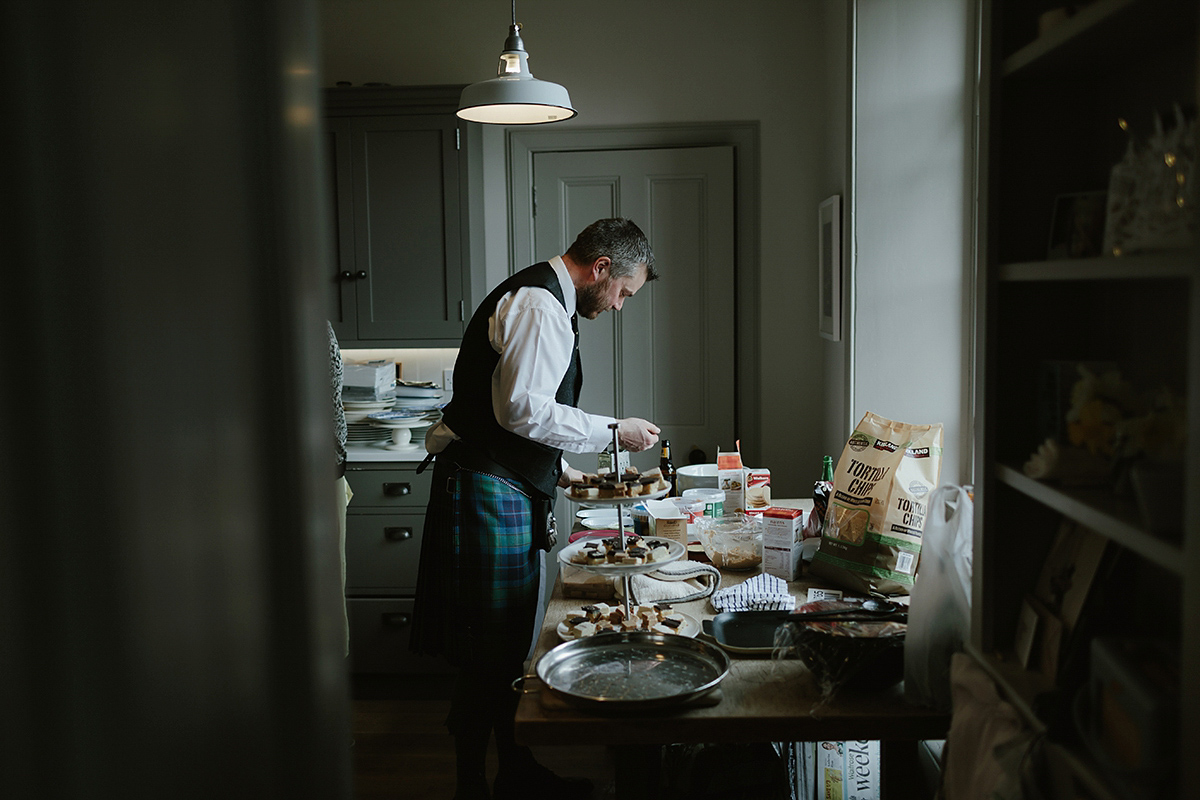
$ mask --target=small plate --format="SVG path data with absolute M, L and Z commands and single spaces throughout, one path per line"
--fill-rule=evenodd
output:
M 587 518 L 579 521 L 582 526 L 590 530 L 609 530 L 618 531 L 616 518 Z M 626 529 L 627 533 L 633 533 L 633 524 L 632 520 L 627 520 L 626 525 Z
M 581 539 L 569 544 L 559 551 L 558 557 L 561 564 L 595 573 L 620 575 L 629 574 L 640 574 L 655 571 L 665 564 L 678 560 L 685 555 L 686 551 L 683 545 L 675 540 L 656 537 L 642 537 L 647 541 L 664 542 L 668 548 L 667 558 L 640 564 L 584 564 L 573 562 L 570 557 L 583 548 L 589 539 Z
M 648 495 L 640 495 L 628 497 L 600 498 L 582 498 L 574 496 L 568 491 L 564 491 L 566 498 L 571 501 L 585 506 L 598 507 L 606 507 L 636 504 L 643 501 L 663 498 L 669 493 L 671 486 L 668 481 L 666 488 L 660 490 Z
M 399 421 L 413 419 L 420 419 L 426 416 L 426 412 L 403 409 L 401 410 L 382 411 L 369 414 L 368 419 L 378 422 L 383 421 Z
M 406 399 L 398 399 L 395 403 L 395 411 L 430 414 L 441 412 L 447 404 L 446 403 L 432 404 L 422 401 Z
M 576 511 L 576 517 L 582 519 L 590 517 L 605 516 L 613 516 L 615 520 L 615 511 L 611 508 L 584 508 Z M 627 512 L 626 517 L 631 518 Z
M 419 417 L 413 417 L 411 418 L 387 419 L 370 419 L 371 424 L 376 427 L 393 429 L 398 428 L 406 428 L 410 429 L 422 427 L 428 427 L 428 422 Z
M 673 635 L 689 638 L 693 638 L 700 632 L 701 628 L 700 624 L 695 618 L 681 612 L 674 612 L 683 618 L 682 623 Z M 566 642 L 585 637 L 575 637 L 570 635 L 570 631 L 565 619 L 558 624 L 556 631 L 561 641 Z M 605 633 L 613 633 L 613 631 L 602 631 L 593 635 L 601 635 Z
M 614 529 L 618 527 L 619 519 L 615 509 L 603 509 L 610 513 L 589 516 L 579 519 L 580 524 L 587 528 L 594 530 L 605 529 Z M 632 531 L 634 522 L 633 517 L 628 514 L 624 514 L 624 519 L 627 530 Z

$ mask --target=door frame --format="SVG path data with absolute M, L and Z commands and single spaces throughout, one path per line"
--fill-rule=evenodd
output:
M 518 265 L 533 264 L 534 226 L 532 200 L 534 154 L 538 152 L 670 148 L 675 147 L 732 146 L 734 151 L 735 233 L 735 364 L 733 369 L 735 414 L 734 430 L 749 452 L 761 452 L 761 397 L 760 328 L 757 323 L 760 292 L 759 228 L 759 125 L 758 121 L 716 123 L 593 128 L 507 129 L 505 149 L 507 158 L 509 264 Z

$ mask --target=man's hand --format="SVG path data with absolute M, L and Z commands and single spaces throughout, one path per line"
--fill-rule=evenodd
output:
M 565 488 L 569 486 L 574 482 L 582 481 L 584 473 L 581 471 L 568 466 L 564 470 L 558 481 L 558 486 Z
M 619 421 L 618 426 L 618 441 L 621 447 L 631 452 L 640 452 L 654 445 L 658 440 L 659 428 L 646 420 L 638 418 L 627 418 Z

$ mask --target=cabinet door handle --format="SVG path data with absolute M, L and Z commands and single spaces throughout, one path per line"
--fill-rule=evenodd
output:
M 411 494 L 411 483 L 383 483 L 383 493 L 389 497 L 399 497 Z
M 413 536 L 413 529 L 410 527 L 393 527 L 389 526 L 384 528 L 384 537 L 390 541 L 402 541 L 411 539 Z
M 359 279 L 364 279 L 367 277 L 367 273 L 365 271 L 361 270 L 356 273 L 355 277 Z
M 407 627 L 411 622 L 411 616 L 406 613 L 398 612 L 396 613 L 387 613 L 381 614 L 381 620 L 384 626 L 388 627 L 397 628 Z
M 349 271 L 342 271 L 339 277 L 343 280 L 349 280 L 353 278 L 353 274 Z

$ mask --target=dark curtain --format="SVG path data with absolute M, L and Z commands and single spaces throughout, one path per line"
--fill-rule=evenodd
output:
M 337 798 L 350 796 L 349 704 L 342 634 L 325 325 L 328 252 L 320 127 L 315 0 L 214 0 L 171 2 L 17 0 L 0 5 L 0 62 L 3 66 L 0 179 L 7 200 L 0 224 L 0 767 L 0 796 L 11 798 Z

